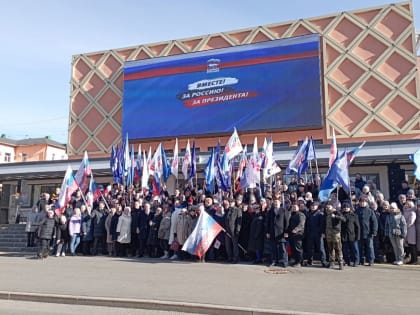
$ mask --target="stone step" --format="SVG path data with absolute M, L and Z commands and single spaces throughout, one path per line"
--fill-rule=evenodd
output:
M 26 247 L 27 243 L 26 241 L 18 242 L 6 242 L 0 241 L 0 247 Z
M 0 252 L 28 252 L 33 253 L 37 252 L 38 248 L 39 247 L 30 247 L 32 248 L 24 247 L 13 247 L 7 246 L 4 247 L 0 246 Z
M 27 237 L 26 233 L 0 233 L 0 239 L 7 238 L 25 238 Z

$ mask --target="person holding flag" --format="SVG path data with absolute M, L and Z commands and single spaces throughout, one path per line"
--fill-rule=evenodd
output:
M 198 256 L 201 261 L 204 261 L 204 256 L 207 251 L 215 238 L 223 229 L 205 210 L 204 205 L 200 203 L 199 208 L 200 214 L 198 220 L 194 229 L 185 242 L 181 249 L 193 255 Z

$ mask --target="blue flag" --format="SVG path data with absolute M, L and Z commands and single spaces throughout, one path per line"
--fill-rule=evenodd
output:
M 204 175 L 206 182 L 206 188 L 209 192 L 213 194 L 214 192 L 215 169 L 214 158 L 214 148 L 212 148 L 211 154 L 208 161 L 206 166 L 204 170 Z
M 171 173 L 171 167 L 166 156 L 166 154 L 162 143 L 161 147 L 162 163 L 163 176 L 164 182 L 168 182 L 167 181 Z
M 348 191 L 350 190 L 349 183 L 349 176 L 348 167 L 347 152 L 342 152 L 344 153 L 339 154 L 333 163 L 322 183 L 320 189 L 319 196 L 318 196 L 321 201 L 327 201 L 332 191 L 336 188 L 338 184 L 341 184 L 344 190 Z
M 230 182 L 231 178 L 229 161 L 225 153 L 222 158 L 221 162 L 218 163 L 218 175 L 220 182 L 220 187 L 223 191 L 228 192 L 229 192 L 231 187 Z
M 301 165 L 305 162 L 306 162 L 308 146 L 308 138 L 305 138 L 304 142 L 301 145 L 296 151 L 288 166 L 286 170 L 286 174 L 291 174 L 292 172 L 293 171 L 299 174 L 303 172 L 307 169 L 307 164 L 305 169 L 305 165 Z
M 196 160 L 195 145 L 195 141 L 193 141 L 191 156 L 191 164 L 190 179 L 194 178 L 196 174 Z

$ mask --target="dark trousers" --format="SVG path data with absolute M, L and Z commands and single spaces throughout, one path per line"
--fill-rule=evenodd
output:
M 105 254 L 106 250 L 104 244 L 104 238 L 105 237 L 101 236 L 94 237 L 92 253 L 93 255 L 97 255 L 98 253 Z M 102 251 L 99 251 L 99 247 L 100 249 Z
M 50 240 L 51 239 L 40 239 L 40 246 L 38 252 L 38 257 L 40 257 L 45 258 L 49 256 Z
M 86 256 L 91 254 L 92 241 L 82 241 L 82 254 Z
M 320 236 L 307 236 L 306 243 L 306 249 L 304 257 L 308 262 L 312 262 L 315 258 L 319 258 L 320 262 L 324 264 L 327 262 L 326 255 L 324 244 L 324 239 Z M 314 256 L 317 254 L 318 257 Z
M 358 245 L 358 241 L 343 241 L 342 243 L 342 247 L 344 260 L 347 265 L 350 265 L 351 262 L 354 262 L 355 265 L 358 265 L 360 262 L 359 249 Z
M 296 262 L 294 263 L 299 264 L 302 262 L 303 256 L 303 246 L 302 248 L 303 240 L 303 235 L 292 235 L 289 239 L 290 244 L 291 248 L 291 258 Z
M 141 237 L 138 238 L 139 242 L 139 251 L 138 256 L 141 257 L 145 255 L 145 254 L 147 255 L 149 254 L 147 244 L 147 239 L 145 239 Z
M 272 263 L 280 264 L 283 268 L 288 266 L 288 255 L 286 249 L 286 242 L 281 242 L 273 240 L 269 240 L 271 247 L 271 259 Z
M 27 232 L 27 247 L 34 247 L 35 243 L 35 232 Z
M 131 238 L 130 249 L 130 253 L 132 256 L 136 256 L 139 249 L 139 240 L 138 233 L 137 235 L 135 230 L 131 232 L 132 237 Z
M 235 262 L 237 262 L 239 259 L 239 248 L 238 244 L 239 236 L 232 235 L 231 237 L 225 235 L 225 244 L 227 255 L 228 260 Z
M 367 238 L 365 239 L 361 239 L 359 242 L 360 258 L 360 262 L 363 263 L 367 262 L 368 263 L 373 263 L 375 258 L 374 254 L 373 239 L 374 238 Z

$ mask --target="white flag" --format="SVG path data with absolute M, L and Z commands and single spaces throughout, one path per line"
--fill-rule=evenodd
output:
M 191 152 L 189 140 L 188 140 L 184 157 L 182 166 L 182 170 L 184 177 L 185 181 L 189 179 L 188 168 L 191 162 Z
M 225 147 L 225 153 L 228 160 L 230 160 L 232 159 L 241 152 L 243 148 L 238 135 L 237 132 L 236 128 L 234 128 L 234 131 L 232 135 L 228 141 Z
M 178 177 L 178 167 L 179 163 L 178 152 L 178 141 L 176 138 L 176 141 L 174 151 L 174 156 L 171 165 L 171 172 L 177 179 Z

